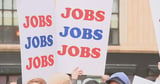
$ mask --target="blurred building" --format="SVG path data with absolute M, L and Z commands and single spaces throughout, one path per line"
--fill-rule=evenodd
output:
M 145 77 L 150 77 L 154 79 L 158 74 L 157 63 L 159 61 L 158 50 L 156 42 L 155 34 L 152 21 L 150 8 L 149 5 L 149 0 L 114 0 L 112 15 L 111 26 L 109 44 L 107 61 L 106 66 L 106 73 L 109 74 L 119 71 L 123 71 L 127 73 L 129 76 L 133 76 L 135 74 Z M 0 0 L 0 84 L 5 84 L 9 81 L 13 81 L 17 80 L 18 76 L 21 75 L 21 68 L 20 51 L 19 40 L 18 19 L 16 5 L 16 0 Z

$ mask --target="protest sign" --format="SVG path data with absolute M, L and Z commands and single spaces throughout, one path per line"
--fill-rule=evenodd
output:
M 160 6 L 160 1 L 158 0 L 150 0 L 150 5 L 151 11 L 153 22 L 155 33 L 158 47 L 159 55 L 160 57 L 160 10 L 158 10 Z M 158 79 L 157 79 L 154 84 L 160 84 L 160 80 Z M 160 62 L 158 62 L 158 68 L 160 71 Z
M 54 4 L 54 0 L 18 0 L 17 2 L 17 6 L 19 21 L 20 38 L 21 54 L 22 75 L 23 80 L 23 84 L 27 84 L 27 80 L 28 81 L 35 78 L 41 78 L 46 80 L 47 81 L 50 76 L 54 73 L 54 62 L 55 64 L 54 55 L 54 43 L 55 45 L 54 34 L 55 30 L 54 25 L 54 8 L 55 8 Z
M 138 76 L 134 76 L 133 83 L 131 84 L 153 84 L 155 83 L 151 81 Z
M 55 35 L 58 35 L 56 39 L 57 43 L 57 49 L 58 71 L 62 72 L 71 73 L 71 72 L 74 68 L 78 67 L 84 71 L 84 74 L 89 75 L 103 75 L 104 73 L 106 61 L 107 53 L 108 42 L 110 26 L 112 7 L 113 0 L 63 0 L 57 0 L 56 5 L 56 24 L 57 34 Z
M 150 0 L 150 5 L 152 14 L 153 22 L 156 35 L 155 33 L 157 41 L 157 43 L 159 50 L 159 55 L 160 53 L 160 10 L 158 10 L 160 6 L 159 3 L 160 5 L 160 1 L 158 0 Z

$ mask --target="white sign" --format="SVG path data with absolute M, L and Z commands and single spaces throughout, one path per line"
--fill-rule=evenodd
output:
M 131 84 L 153 84 L 155 83 L 151 81 L 138 76 L 134 76 L 133 83 Z
M 160 80 L 158 79 L 157 79 L 154 84 L 160 84 Z
M 103 75 L 104 73 L 106 61 L 108 42 L 111 16 L 113 0 L 57 0 L 56 7 L 56 20 L 57 38 L 58 44 L 56 45 L 58 50 L 57 49 L 58 67 L 58 71 L 63 72 L 71 73 L 71 72 L 74 68 L 78 67 L 84 71 L 84 74 L 89 75 Z
M 54 57 L 55 59 L 54 52 L 55 39 L 54 35 L 55 31 L 53 19 L 54 19 L 54 0 L 18 0 L 17 3 L 19 22 L 20 37 L 21 53 L 22 72 L 23 84 L 27 84 L 28 81 L 35 78 L 41 78 L 47 81 L 49 78 L 54 72 Z
M 159 11 L 160 5 L 160 0 L 150 0 L 150 4 L 151 8 L 153 21 L 156 35 L 158 45 L 159 51 L 159 55 L 160 53 L 160 9 Z

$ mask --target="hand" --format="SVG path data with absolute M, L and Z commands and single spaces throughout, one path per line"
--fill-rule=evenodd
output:
M 109 79 L 109 75 L 103 75 L 101 79 L 102 84 L 103 83 L 105 82 Z
M 72 79 L 76 79 L 77 80 L 80 75 L 83 75 L 83 71 L 78 68 L 80 67 L 77 67 L 73 70 L 72 75 Z

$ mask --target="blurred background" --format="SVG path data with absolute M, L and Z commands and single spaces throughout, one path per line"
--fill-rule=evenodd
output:
M 146 78 L 151 80 L 155 80 L 155 79 L 159 73 L 157 66 L 157 63 L 159 60 L 158 50 L 156 40 L 154 29 L 152 21 L 151 12 L 149 4 L 149 0 L 114 0 L 112 11 L 111 27 L 110 31 L 109 46 L 108 50 L 106 66 L 106 70 L 105 74 L 112 74 L 112 73 L 121 71 L 125 72 L 129 76 L 131 80 L 135 74 Z M 20 49 L 19 40 L 18 19 L 16 5 L 16 0 L 0 0 L 0 84 L 5 84 L 8 82 L 13 82 L 17 80 L 17 79 L 21 74 L 21 64 Z M 90 76 L 83 76 L 79 78 L 82 80 L 87 77 L 91 77 L 100 80 L 100 77 Z

